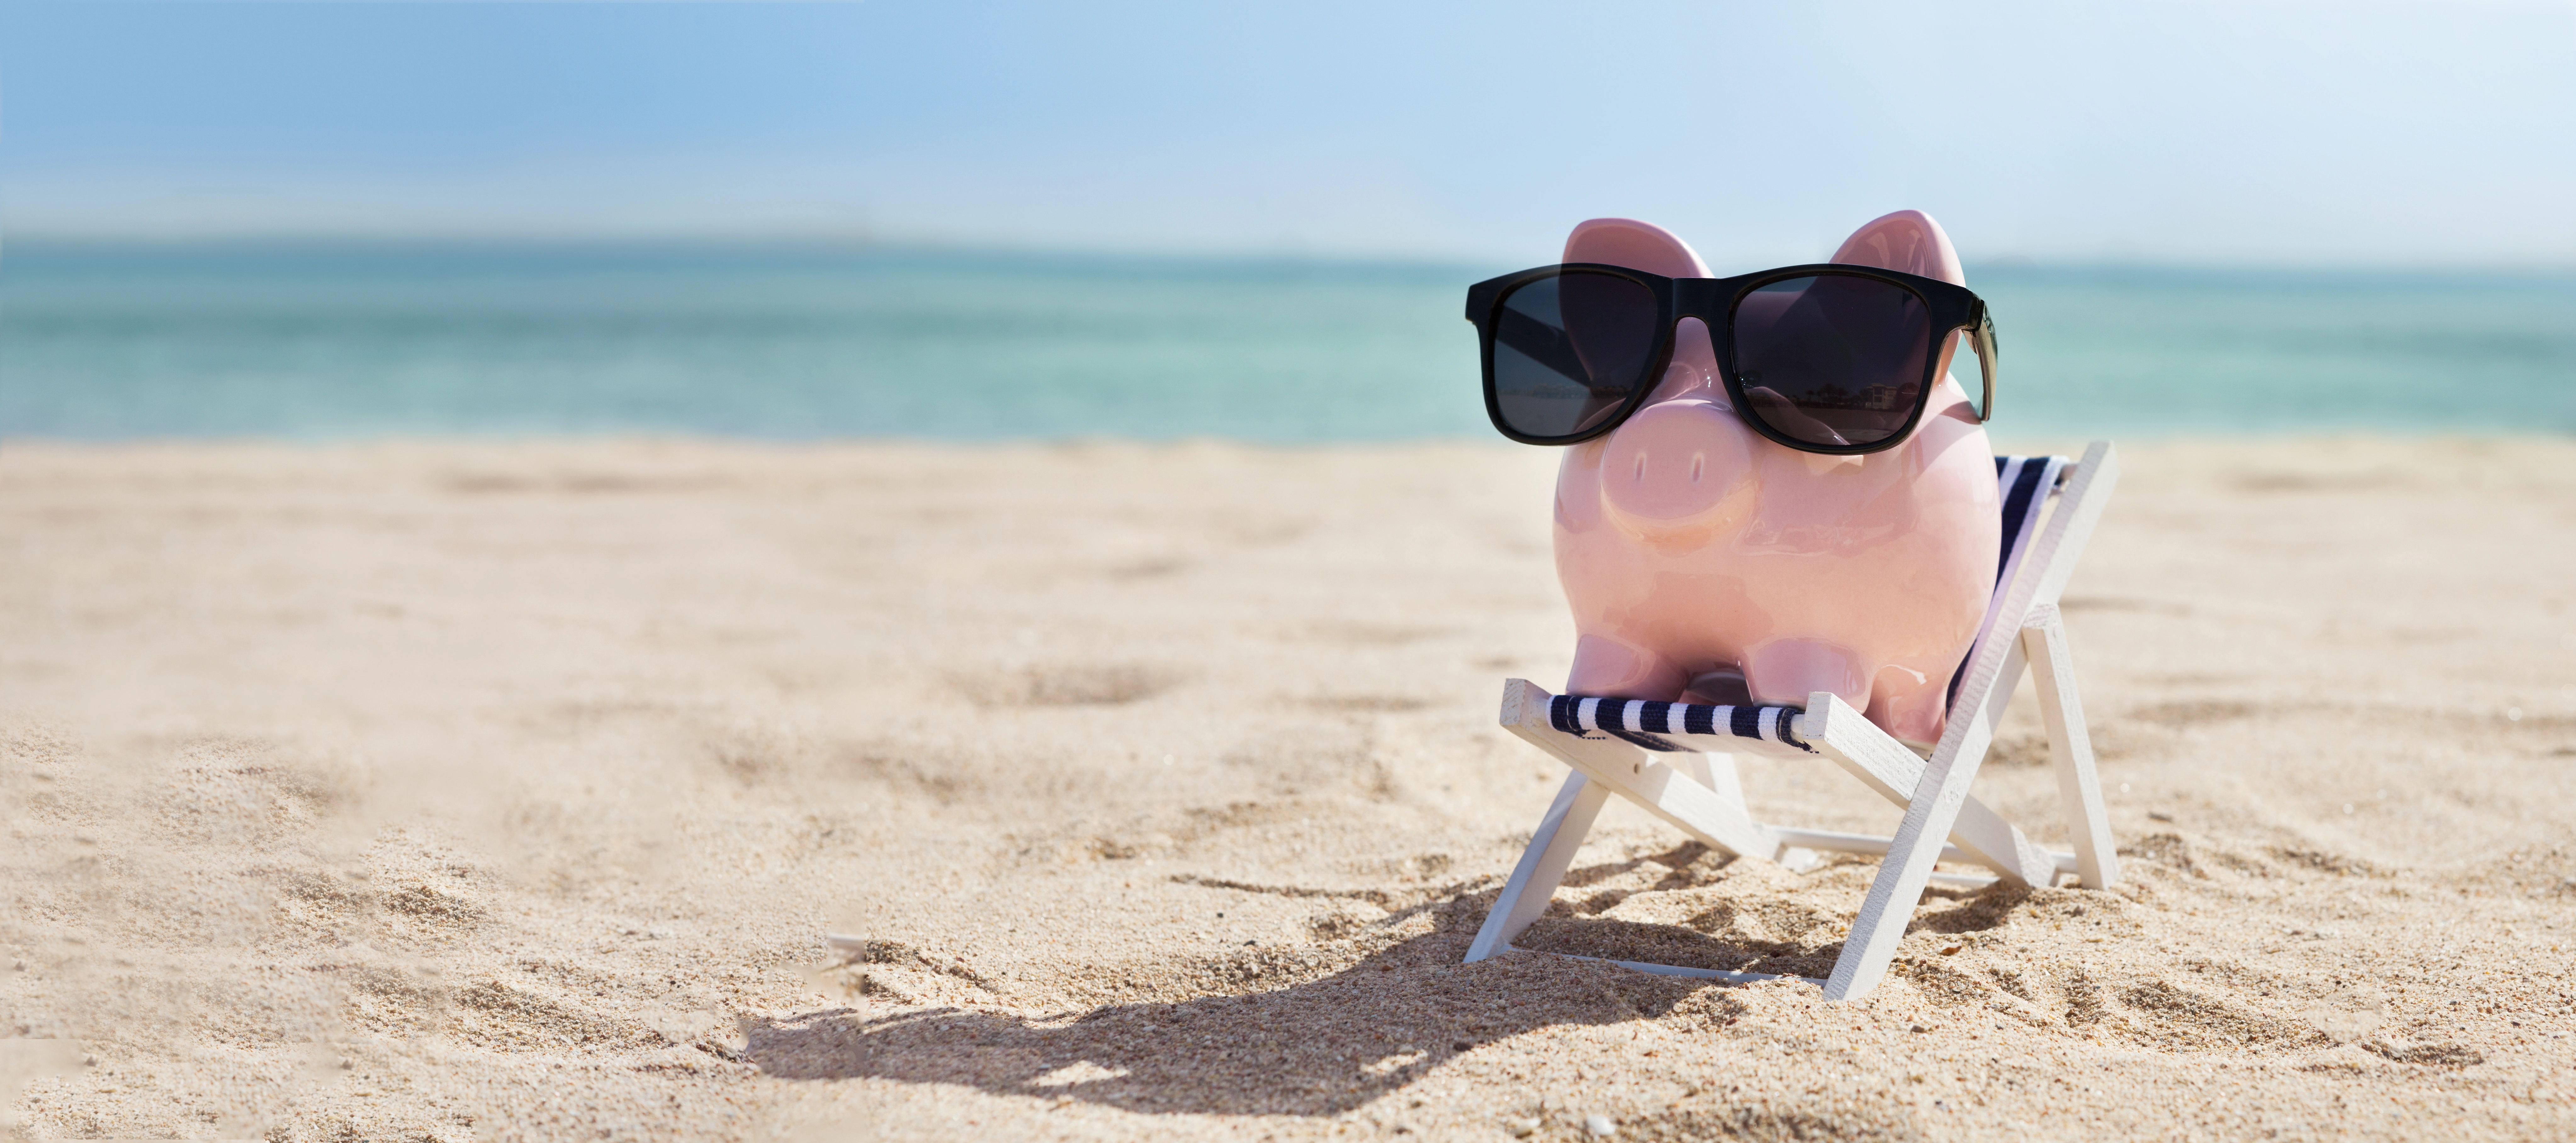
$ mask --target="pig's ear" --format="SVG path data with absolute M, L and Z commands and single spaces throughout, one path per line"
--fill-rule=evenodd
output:
M 1860 265 L 1895 270 L 1965 285 L 1964 273 L 1951 242 L 1939 224 L 1924 212 L 1903 209 L 1871 221 L 1846 240 L 1830 261 L 1837 264 Z
M 1711 277 L 1704 261 L 1682 240 L 1659 226 L 1620 217 L 1585 220 L 1574 228 L 1565 245 L 1562 262 L 1588 262 L 1619 266 L 1669 277 Z

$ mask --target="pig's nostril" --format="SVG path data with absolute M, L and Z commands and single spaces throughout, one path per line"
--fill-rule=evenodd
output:
M 1636 454 L 1633 466 L 1632 480 L 1642 482 L 1645 475 L 1647 463 L 1647 454 L 1641 450 Z
M 1705 454 L 1694 452 L 1692 459 L 1689 476 L 1691 483 L 1696 484 L 1701 482 L 1705 469 Z

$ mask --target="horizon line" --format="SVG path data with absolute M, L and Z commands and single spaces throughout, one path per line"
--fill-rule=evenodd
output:
M 1508 265 L 1509 260 L 1455 252 L 1258 247 L 1195 248 L 885 236 L 835 231 L 667 231 L 546 233 L 527 231 L 232 231 L 197 233 L 145 232 L 12 232 L 0 228 L 0 266 L 13 248 L 34 252 L 86 250 L 132 252 L 244 249 L 410 253 L 446 250 L 748 252 L 1017 257 L 1213 265 L 1263 264 L 1439 269 Z M 2518 261 L 2495 259 L 2162 259 L 2128 254 L 2048 255 L 2005 253 L 1961 260 L 1967 269 L 2307 272 L 2324 273 L 2505 273 L 2521 276 L 2576 274 L 2576 260 Z

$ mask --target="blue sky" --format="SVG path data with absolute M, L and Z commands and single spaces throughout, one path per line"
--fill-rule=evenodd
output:
M 1094 249 L 1542 261 L 1581 217 L 1624 213 L 1668 224 L 1727 266 L 1818 257 L 1867 217 L 1909 205 L 1941 217 L 1971 260 L 2576 265 L 2576 1 L 1666 5 L 1119 4 L 82 3 L 0 0 L 0 235 L 829 236 Z

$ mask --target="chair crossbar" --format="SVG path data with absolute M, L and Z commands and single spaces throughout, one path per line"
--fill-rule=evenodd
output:
M 1884 836 L 1801 829 L 1773 825 L 1769 827 L 1785 846 L 1844 853 L 1882 855 L 1886 853 L 1894 839 Z M 2071 874 L 2079 871 L 2078 858 L 2074 853 L 2042 850 L 2042 854 L 2060 874 Z M 1956 845 L 1944 845 L 1941 860 L 1952 863 L 1972 863 L 1976 858 Z M 1970 877 L 1966 880 L 1989 881 L 1993 878 Z
M 1568 764 L 1571 771 L 1470 948 L 1469 963 L 1512 949 L 1511 940 L 1541 916 L 1602 806 L 1615 793 L 1722 853 L 1803 865 L 1819 850 L 1882 855 L 1882 861 L 1830 978 L 1818 982 L 1829 1000 L 1856 999 L 1876 987 L 1928 883 L 2045 885 L 2073 873 L 2086 888 L 2108 888 L 2119 876 L 2057 600 L 2115 482 L 2118 468 L 2109 442 L 2096 441 L 2079 462 L 2057 457 L 1997 457 L 2003 527 L 1997 586 L 1968 657 L 1953 678 L 1948 726 L 1928 759 L 1894 739 L 1832 693 L 1815 692 L 1805 706 L 1723 706 L 1551 694 L 1522 679 L 1507 681 L 1500 717 L 1504 727 Z M 2044 851 L 1967 791 L 2023 670 L 2034 668 L 2074 852 Z M 1896 834 L 1885 837 L 1761 824 L 1747 814 L 1733 771 L 1735 753 L 1829 760 L 1905 811 Z M 1782 976 L 1605 960 L 1638 971 L 1743 984 Z M 1939 862 L 1984 864 L 1993 877 L 1934 869 Z

